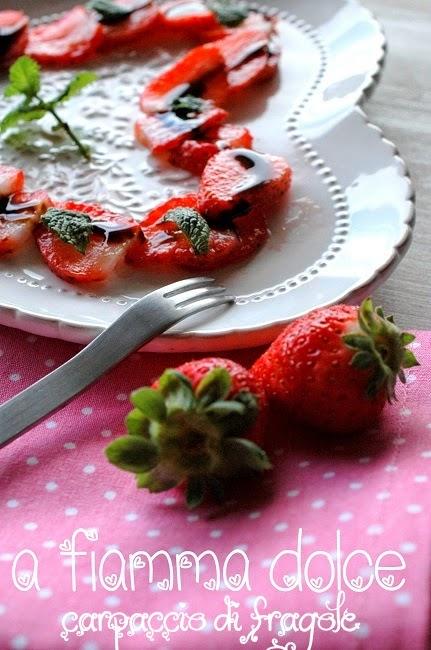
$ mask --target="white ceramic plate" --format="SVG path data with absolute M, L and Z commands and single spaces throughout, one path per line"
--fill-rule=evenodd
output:
M 272 219 L 270 240 L 253 259 L 214 274 L 237 298 L 236 305 L 189 320 L 152 343 L 151 348 L 161 351 L 223 349 L 257 345 L 271 340 L 286 322 L 316 307 L 344 300 L 357 300 L 390 273 L 408 246 L 414 217 L 411 184 L 402 161 L 376 127 L 369 125 L 358 103 L 377 76 L 384 53 L 384 38 L 376 20 L 354 0 L 289 0 L 274 0 L 272 7 L 261 9 L 279 14 L 283 52 L 279 80 L 253 90 L 232 113 L 233 121 L 246 123 L 254 134 L 256 150 L 286 156 L 295 171 L 291 201 Z M 159 47 L 144 57 L 133 55 L 103 61 L 94 66 L 102 79 L 69 104 L 65 113 L 93 145 L 93 161 L 89 167 L 58 141 L 52 154 L 49 121 L 44 135 L 35 135 L 31 151 L 16 149 L 3 142 L 0 149 L 1 160 L 25 168 L 29 186 L 46 188 L 58 198 L 98 201 L 106 206 L 139 217 L 158 202 L 196 187 L 196 179 L 177 169 L 160 169 L 158 162 L 133 142 L 132 121 L 137 113 L 137 96 L 144 83 L 176 55 Z M 153 288 L 172 281 L 172 276 L 148 275 L 134 271 L 124 272 L 110 285 L 90 290 L 66 284 L 51 274 L 36 253 L 0 262 L 0 322 L 35 333 L 86 343 L 121 313 L 130 303 Z M 70 72 L 47 72 L 52 87 L 65 83 Z M 8 106 L 0 99 L 0 112 Z

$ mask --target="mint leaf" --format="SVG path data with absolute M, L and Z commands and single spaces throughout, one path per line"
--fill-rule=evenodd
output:
M 53 208 L 49 208 L 45 214 L 41 218 L 42 223 L 59 237 L 63 241 L 74 246 L 80 253 L 84 254 L 89 243 L 93 228 L 92 222 L 90 218 L 87 214 L 76 211 Z
M 18 108 L 11 111 L 3 117 L 0 123 L 0 131 L 3 132 L 15 126 L 19 123 L 24 121 L 26 122 L 38 120 L 45 116 L 47 111 L 45 109 L 27 108 L 20 106 Z
M 148 440 L 138 436 L 134 436 L 126 435 L 115 440 L 105 450 L 106 455 L 110 463 L 126 471 L 137 473 L 141 473 L 146 472 L 152 469 L 157 465 L 159 458 L 159 453 L 155 444 Z
M 49 112 L 56 121 L 58 129 L 63 129 L 67 136 L 72 140 L 83 157 L 90 160 L 89 149 L 83 144 L 71 128 L 61 117 L 56 110 L 57 105 L 76 95 L 79 91 L 97 78 L 93 72 L 80 72 L 55 99 L 47 100 L 39 96 L 41 81 L 39 64 L 29 57 L 24 55 L 16 60 L 9 70 L 9 77 L 10 83 L 3 92 L 6 97 L 12 97 L 16 95 L 25 95 L 24 101 L 0 121 L 0 131 L 4 131 L 23 121 L 39 120 Z
M 208 5 L 211 11 L 214 13 L 221 24 L 230 27 L 235 27 L 242 23 L 249 14 L 249 10 L 243 2 L 236 2 L 233 0 L 209 0 Z
M 195 209 L 186 207 L 179 207 L 167 211 L 162 221 L 171 221 L 176 223 L 191 244 L 195 253 L 198 255 L 205 254 L 209 251 L 210 228 L 207 222 Z
M 206 101 L 202 99 L 189 94 L 190 95 L 184 95 L 177 98 L 172 102 L 171 107 L 171 111 L 175 113 L 179 118 L 184 120 L 194 118 L 203 111 Z
M 77 74 L 70 82 L 65 89 L 54 101 L 55 105 L 66 101 L 78 94 L 84 88 L 92 83 L 98 79 L 97 75 L 93 72 L 88 71 L 84 71 Z
M 9 70 L 9 76 L 10 84 L 5 91 L 5 95 L 8 97 L 15 94 L 24 94 L 30 98 L 34 97 L 40 91 L 40 68 L 37 62 L 29 57 L 25 55 L 18 58 L 12 65 Z
M 96 12 L 99 16 L 99 22 L 106 24 L 110 24 L 122 21 L 129 17 L 136 9 L 129 8 L 116 4 L 110 0 L 92 0 L 87 4 L 87 8 Z
M 7 86 L 6 86 L 3 93 L 5 97 L 10 97 L 16 95 L 22 94 L 21 90 L 17 90 L 19 89 L 11 83 Z

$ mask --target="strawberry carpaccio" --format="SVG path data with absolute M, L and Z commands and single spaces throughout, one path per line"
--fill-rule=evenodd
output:
M 0 12 L 0 26 L 9 24 L 13 38 L 6 39 L 0 30 L 0 60 L 9 61 L 24 51 L 43 65 L 62 67 L 78 63 L 118 48 L 136 48 L 150 40 L 162 43 L 186 37 L 199 42 L 143 88 L 139 100 L 140 111 L 134 126 L 137 147 L 144 146 L 166 163 L 184 169 L 200 178 L 196 193 L 173 198 L 148 212 L 139 224 L 128 215 L 114 214 L 97 205 L 53 201 L 42 192 L 18 196 L 24 189 L 24 173 L 11 167 L 2 169 L 6 182 L 0 185 L 0 255 L 12 255 L 29 243 L 32 231 L 43 259 L 52 272 L 64 280 L 78 283 L 107 281 L 124 263 L 142 271 L 169 272 L 179 270 L 205 272 L 244 261 L 256 253 L 269 237 L 269 221 L 291 186 L 292 171 L 284 158 L 253 150 L 253 135 L 246 126 L 229 123 L 229 106 L 235 102 L 244 90 L 265 82 L 277 73 L 280 50 L 277 40 L 277 20 L 233 3 L 221 12 L 197 0 L 173 0 L 157 5 L 150 0 L 92 0 L 85 5 L 78 5 L 51 22 L 28 29 L 28 21 L 21 12 Z M 21 29 L 25 32 L 25 38 L 18 37 Z

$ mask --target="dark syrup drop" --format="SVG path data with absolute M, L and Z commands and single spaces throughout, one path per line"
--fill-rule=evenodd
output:
M 232 192 L 236 195 L 256 187 L 273 178 L 274 171 L 271 162 L 263 155 L 257 152 L 243 148 L 229 150 L 227 153 L 240 162 L 249 172 L 244 180 L 240 182 L 237 186 L 233 188 Z
M 29 209 L 36 207 L 40 202 L 39 200 L 32 200 L 21 202 L 15 202 L 14 195 L 7 197 L 0 197 L 0 218 L 5 221 L 16 221 L 28 218 L 28 215 Z

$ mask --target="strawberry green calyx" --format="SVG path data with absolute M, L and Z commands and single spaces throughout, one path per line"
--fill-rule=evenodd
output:
M 201 504 L 207 492 L 212 492 L 220 498 L 222 490 L 221 480 L 247 470 L 260 472 L 272 468 L 264 451 L 251 441 L 240 436 L 246 435 L 258 417 L 259 409 L 257 397 L 247 390 L 241 390 L 232 396 L 232 380 L 228 371 L 223 368 L 216 368 L 205 374 L 195 389 L 186 376 L 175 370 L 166 370 L 160 378 L 156 388 L 143 388 L 131 393 L 131 402 L 135 408 L 128 414 L 125 421 L 128 434 L 112 442 L 106 449 L 107 460 L 121 469 L 135 473 L 138 487 L 147 489 L 151 492 L 162 492 L 185 482 L 187 503 L 190 509 Z
M 371 398 L 375 397 L 381 390 L 385 391 L 389 402 L 395 399 L 395 386 L 398 377 L 402 383 L 406 382 L 404 369 L 419 365 L 413 352 L 405 347 L 414 341 L 415 336 L 409 333 L 401 331 L 395 324 L 392 316 L 386 317 L 381 307 L 374 308 L 371 298 L 367 298 L 362 303 L 358 312 L 358 329 L 343 336 L 344 343 L 355 352 L 350 364 L 359 369 L 369 369 L 372 373 L 367 389 L 367 395 Z

